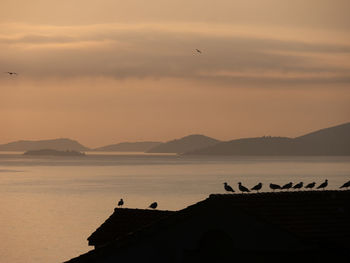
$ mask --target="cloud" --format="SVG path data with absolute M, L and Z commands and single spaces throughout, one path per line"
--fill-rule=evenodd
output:
M 307 41 L 301 37 L 287 38 L 281 35 L 271 33 L 261 34 L 260 28 L 253 27 L 245 31 L 243 27 L 216 26 L 207 28 L 202 24 L 192 24 L 188 26 L 180 23 L 167 25 L 145 24 L 111 24 L 61 27 L 45 26 L 12 25 L 14 30 L 0 36 L 0 66 L 3 70 L 20 71 L 22 76 L 32 78 L 42 78 L 53 77 L 60 78 L 83 77 L 108 77 L 117 79 L 140 78 L 174 78 L 216 82 L 230 85 L 236 83 L 263 84 L 315 84 L 350 83 L 350 46 L 342 41 L 327 42 L 314 37 Z M 196 54 L 195 48 L 201 49 L 204 53 Z

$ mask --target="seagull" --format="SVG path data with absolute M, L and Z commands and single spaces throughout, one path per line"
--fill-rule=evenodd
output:
M 18 75 L 18 73 L 14 72 L 3 72 L 10 75 Z
M 326 178 L 325 182 L 324 182 L 316 188 L 318 189 L 322 188 L 323 190 L 327 187 L 328 183 L 328 181 Z
M 197 52 L 201 54 L 202 54 L 201 50 L 197 49 L 196 50 Z
M 272 190 L 275 191 L 277 189 L 281 189 L 281 186 L 280 186 L 276 184 L 270 183 L 270 185 L 269 185 Z
M 225 190 L 228 192 L 235 192 L 232 187 L 227 184 L 227 182 L 225 182 L 224 185 Z
M 252 190 L 256 190 L 258 193 L 259 191 L 262 187 L 262 183 L 260 181 L 260 183 L 256 185 L 252 188 L 250 189 Z
M 339 188 L 346 188 L 346 190 L 349 186 L 350 188 L 350 181 L 349 181 L 345 183 Z
M 239 182 L 238 185 L 239 185 L 239 189 L 242 193 L 246 192 L 250 192 L 246 187 L 241 184 L 241 182 Z
M 120 199 L 119 203 L 118 201 L 118 206 L 122 207 L 124 203 L 123 199 Z
M 149 208 L 156 209 L 158 204 L 156 203 L 158 202 L 153 202 L 149 207 Z
M 291 182 L 288 183 L 284 185 L 283 185 L 281 189 L 287 189 L 288 190 L 292 187 L 293 183 Z
M 301 189 L 303 186 L 303 182 L 301 182 L 297 184 L 292 188 L 295 189 Z
M 315 186 L 315 182 L 311 182 L 313 183 L 310 183 L 304 187 L 307 188 L 311 189 Z

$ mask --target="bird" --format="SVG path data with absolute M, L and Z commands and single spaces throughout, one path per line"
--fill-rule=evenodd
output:
M 275 191 L 277 189 L 281 189 L 281 186 L 280 186 L 276 184 L 270 183 L 270 185 L 269 185 L 272 190 Z
M 10 75 L 18 75 L 18 73 L 14 72 L 3 72 Z
M 315 182 L 311 182 L 313 183 L 309 183 L 309 184 L 305 186 L 305 188 L 310 189 L 311 189 L 315 186 Z
M 349 181 L 345 183 L 339 188 L 346 188 L 350 187 L 350 181 Z
M 293 183 L 291 182 L 288 183 L 284 185 L 283 185 L 281 189 L 287 189 L 288 190 L 292 187 Z
M 124 203 L 123 199 L 120 199 L 119 203 L 118 201 L 118 206 L 122 207 L 124 204 Z
M 324 182 L 320 185 L 316 188 L 318 189 L 322 189 L 321 188 L 324 190 L 328 185 L 328 181 L 326 178 L 325 182 Z
M 153 202 L 149 207 L 149 208 L 156 209 L 158 204 L 156 203 L 158 202 Z
M 246 192 L 250 192 L 249 189 L 242 185 L 240 181 L 238 184 L 239 185 L 239 189 L 242 193 Z
M 301 182 L 293 186 L 293 189 L 301 189 L 303 186 L 303 182 Z
M 258 193 L 261 188 L 262 188 L 262 184 L 260 181 L 260 183 L 251 188 L 251 190 L 256 190 Z
M 231 186 L 226 183 L 228 182 L 225 182 L 224 185 L 225 190 L 228 192 L 235 192 Z
M 202 53 L 201 50 L 197 49 L 196 50 L 197 52 L 201 54 Z

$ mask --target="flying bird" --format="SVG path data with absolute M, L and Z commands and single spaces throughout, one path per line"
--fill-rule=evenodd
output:
M 239 189 L 242 193 L 247 192 L 251 192 L 247 189 L 249 188 L 247 188 L 240 183 L 242 182 L 239 182 L 238 185 L 239 185 Z
M 124 204 L 124 203 L 123 199 L 120 199 L 119 203 L 118 201 L 118 206 L 122 207 Z
M 322 189 L 321 188 L 324 190 L 328 185 L 328 181 L 326 178 L 325 182 L 324 182 L 320 185 L 316 188 L 318 189 Z
M 196 50 L 197 52 L 201 54 L 202 54 L 201 50 L 197 49 Z
M 10 75 L 18 75 L 18 73 L 14 72 L 3 72 Z
M 262 188 L 262 184 L 260 181 L 260 183 L 251 188 L 251 190 L 256 190 L 258 193 L 261 188 Z
M 283 185 L 281 189 L 287 189 L 288 190 L 292 187 L 293 183 L 291 182 L 288 183 L 284 185 Z
M 350 181 L 349 181 L 345 183 L 339 188 L 346 188 L 346 190 L 349 186 L 350 188 Z
M 292 188 L 295 189 L 301 189 L 303 186 L 303 182 L 301 182 L 297 184 Z
M 149 208 L 156 209 L 158 204 L 156 203 L 158 202 L 153 202 L 149 207 Z
M 276 184 L 270 183 L 270 185 L 269 185 L 272 190 L 275 191 L 277 189 L 281 189 L 281 186 Z
M 225 182 L 224 185 L 225 190 L 228 192 L 235 192 L 232 187 L 227 184 L 227 182 Z
M 309 183 L 309 184 L 305 186 L 305 188 L 310 189 L 311 189 L 315 186 L 315 182 L 311 182 L 313 183 Z

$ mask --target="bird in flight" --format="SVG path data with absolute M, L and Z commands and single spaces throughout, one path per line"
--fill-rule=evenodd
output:
M 18 75 L 18 73 L 14 72 L 3 72 L 10 75 Z
M 197 49 L 196 50 L 197 52 L 201 54 L 202 54 L 201 50 Z

